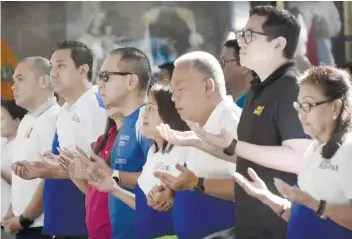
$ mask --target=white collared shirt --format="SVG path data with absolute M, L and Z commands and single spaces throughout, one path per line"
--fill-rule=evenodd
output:
M 96 142 L 99 136 L 104 133 L 107 118 L 105 109 L 101 97 L 92 86 L 71 106 L 66 102 L 62 107 L 57 120 L 57 131 L 60 147 L 65 147 L 71 150 L 76 151 L 75 146 L 81 147 L 88 155 L 92 155 L 91 143 Z
M 145 194 L 146 196 L 154 186 L 160 185 L 161 181 L 154 176 L 154 172 L 165 172 L 177 177 L 180 173 L 175 167 L 177 163 L 183 165 L 185 160 L 188 153 L 189 147 L 184 147 L 174 146 L 169 153 L 162 153 L 161 150 L 155 153 L 155 145 L 152 145 L 148 152 L 147 160 L 143 167 L 143 171 L 138 179 L 138 184 Z
M 57 116 L 60 110 L 60 107 L 57 103 L 55 97 L 46 102 L 32 113 L 29 113 L 22 119 L 18 128 L 17 135 L 13 142 L 12 159 L 13 163 L 24 160 L 31 161 L 38 161 L 42 160 L 41 155 L 46 152 L 51 150 L 51 149 L 56 127 L 56 122 Z M 39 183 L 40 183 L 41 179 L 28 180 L 24 180 L 12 173 L 11 199 L 13 210 L 15 216 L 20 216 L 24 211 L 30 202 Z M 35 220 L 31 227 L 38 227 L 43 226 L 43 214 Z
M 7 142 L 7 138 L 6 140 L 2 142 L 1 147 L 1 170 L 2 170 L 11 174 L 12 170 L 11 169 L 12 161 L 12 157 L 13 141 Z M 3 218 L 5 215 L 11 201 L 11 185 L 10 185 L 3 179 L 1 179 L 1 217 Z
M 324 159 L 321 154 L 324 145 L 320 144 L 315 140 L 308 149 L 304 157 L 304 166 L 298 176 L 298 184 L 301 190 L 305 191 L 317 200 L 325 200 L 329 203 L 350 203 L 352 199 L 352 188 L 351 184 L 352 180 L 352 162 L 351 158 L 352 152 L 352 133 L 349 134 L 342 145 L 331 159 Z
M 215 157 L 205 152 L 195 148 L 191 148 L 188 154 L 186 161 L 187 168 L 194 172 L 197 176 L 207 178 L 228 178 L 232 177 L 236 171 L 236 164 L 229 162 L 223 160 Z M 232 137 L 237 139 L 237 128 L 242 110 L 234 103 L 231 96 L 226 96 L 216 107 L 211 114 L 203 128 L 206 131 L 213 134 L 219 134 L 222 128 L 226 129 L 230 133 L 232 134 Z

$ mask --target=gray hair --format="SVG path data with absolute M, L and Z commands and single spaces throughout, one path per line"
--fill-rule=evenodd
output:
M 217 59 L 212 55 L 209 53 L 201 51 L 195 51 L 193 52 L 187 53 L 183 55 L 176 59 L 175 64 L 174 62 L 175 67 L 186 64 L 189 64 L 192 68 L 205 75 L 205 77 L 208 77 L 214 80 L 215 83 L 220 90 L 221 92 L 225 92 L 226 95 L 225 81 L 223 71 L 221 66 Z

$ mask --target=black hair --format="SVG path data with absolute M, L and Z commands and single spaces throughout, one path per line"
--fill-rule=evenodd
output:
M 163 70 L 163 69 L 167 70 L 170 76 L 172 76 L 175 66 L 174 67 L 174 62 L 167 62 L 159 66 L 159 69 Z
M 87 64 L 89 68 L 89 70 L 87 76 L 88 80 L 90 81 L 92 80 L 93 60 L 93 54 L 91 49 L 81 42 L 76 41 L 72 40 L 65 40 L 59 43 L 58 43 L 56 47 L 53 51 L 68 49 L 71 51 L 71 57 L 73 60 L 75 64 L 76 68 L 77 68 L 85 64 Z
M 24 116 L 28 113 L 28 111 L 21 107 L 17 105 L 16 104 L 14 100 L 1 100 L 1 106 L 5 108 L 9 113 L 13 119 L 15 119 L 22 120 Z
M 240 65 L 240 47 L 238 43 L 238 40 L 236 39 L 230 39 L 226 41 L 223 45 L 225 47 L 229 48 L 233 48 L 234 50 L 234 57 L 236 58 L 236 62 Z
M 255 15 L 267 17 L 266 21 L 264 22 L 262 27 L 264 32 L 269 37 L 267 37 L 269 41 L 275 38 L 282 37 L 286 38 L 286 45 L 283 51 L 283 56 L 288 59 L 293 59 L 298 43 L 299 36 L 300 32 L 300 26 L 295 16 L 286 10 L 280 8 L 275 6 L 267 5 L 260 5 L 262 6 L 257 6 L 253 8 L 250 12 L 250 16 Z
M 141 89 L 145 91 L 145 93 L 147 92 L 149 84 L 151 79 L 152 73 L 150 63 L 146 54 L 142 51 L 136 48 L 132 47 L 127 47 L 123 48 L 119 48 L 114 50 L 110 52 L 110 54 L 115 55 L 116 54 L 120 56 L 120 62 L 122 62 L 126 65 L 125 67 L 130 71 L 138 76 L 139 80 L 139 85 Z
M 172 90 L 170 85 L 158 84 L 154 84 L 149 91 L 148 96 L 149 97 L 153 96 L 157 104 L 158 109 L 158 113 L 160 117 L 164 124 L 168 124 L 171 129 L 179 131 L 185 131 L 189 130 L 188 125 L 183 121 L 178 113 L 174 103 L 171 98 L 172 96 Z M 167 141 L 164 141 L 163 144 L 162 153 L 169 153 L 173 147 L 173 145 L 169 145 Z M 157 144 L 155 143 L 156 150 L 155 152 L 159 151 Z
M 302 78 L 300 84 L 307 83 L 317 83 L 321 86 L 326 97 L 332 100 L 342 100 L 342 105 L 341 110 L 336 120 L 336 125 L 332 134 L 330 138 L 322 150 L 322 154 L 324 158 L 330 159 L 336 152 L 345 140 L 347 133 L 351 132 L 352 128 L 351 115 L 351 96 L 352 92 L 351 77 L 346 71 L 330 66 L 319 66 L 311 68 L 309 71 L 308 70 Z

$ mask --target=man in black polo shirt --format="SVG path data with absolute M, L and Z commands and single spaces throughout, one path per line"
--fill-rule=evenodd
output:
M 235 161 L 237 155 L 237 172 L 248 178 L 247 169 L 252 167 L 265 182 L 269 190 L 278 194 L 272 178 L 280 178 L 292 184 L 296 183 L 296 176 L 302 165 L 303 154 L 311 142 L 305 134 L 292 104 L 297 98 L 299 86 L 297 82 L 298 72 L 292 61 L 297 45 L 300 28 L 294 16 L 288 12 L 272 6 L 258 6 L 251 10 L 250 17 L 245 27 L 238 36 L 240 47 L 240 60 L 241 64 L 257 73 L 258 77 L 253 80 L 243 110 L 238 128 L 238 139 L 232 139 L 227 132 L 223 132 L 219 135 L 212 135 L 193 123 L 188 124 L 201 140 L 197 147 L 209 153 L 229 161 Z M 259 201 L 247 195 L 241 187 L 235 184 L 235 199 L 237 203 L 236 216 L 236 239 L 249 238 L 277 239 L 286 238 L 286 225 L 285 221 L 276 216 L 272 210 Z M 182 141 L 195 141 L 194 137 L 180 134 Z M 237 154 L 231 158 L 214 146 L 225 148 L 224 152 L 229 155 Z

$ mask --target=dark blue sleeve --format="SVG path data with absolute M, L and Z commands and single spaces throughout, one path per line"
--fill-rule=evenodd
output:
M 52 147 L 51 152 L 56 155 L 59 155 L 59 151 L 58 151 L 57 147 L 60 147 L 58 137 L 57 131 L 56 130 L 52 144 Z

